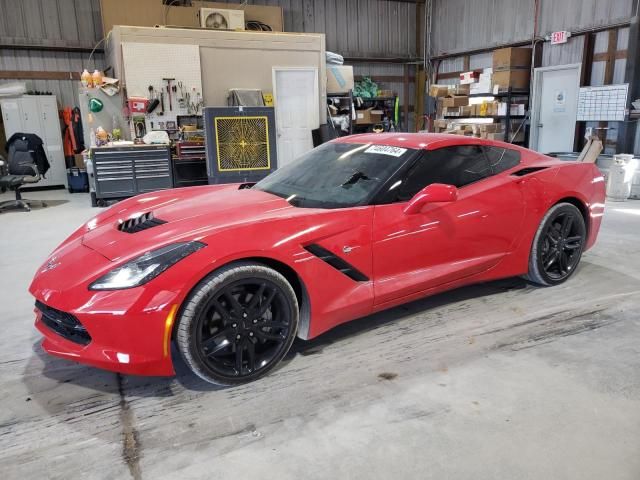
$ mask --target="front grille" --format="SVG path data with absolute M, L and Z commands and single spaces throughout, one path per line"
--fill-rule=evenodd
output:
M 137 217 L 128 219 L 124 221 L 118 225 L 118 230 L 127 233 L 134 233 L 167 223 L 166 221 L 154 217 L 153 212 L 147 212 Z
M 84 327 L 77 318 L 70 314 L 53 308 L 46 305 L 37 300 L 35 304 L 42 314 L 41 319 L 46 326 L 64 338 L 77 344 L 86 345 L 90 343 L 91 337 Z

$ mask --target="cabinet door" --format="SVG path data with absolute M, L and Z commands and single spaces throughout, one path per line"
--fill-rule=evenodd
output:
M 57 102 L 55 96 L 43 96 L 39 98 L 41 120 L 43 132 L 43 138 L 44 143 L 50 146 L 55 146 L 62 145 L 62 126 L 59 115 Z
M 23 119 L 22 126 L 22 132 L 27 133 L 35 134 L 43 138 L 41 119 L 38 102 L 35 96 L 23 96 L 21 99 L 21 106 Z
M 1 102 L 1 104 L 5 134 L 7 139 L 17 132 L 22 132 L 22 121 L 23 117 L 19 101 L 15 99 L 8 99 Z

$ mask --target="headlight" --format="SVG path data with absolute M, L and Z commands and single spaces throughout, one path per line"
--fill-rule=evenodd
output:
M 108 273 L 92 283 L 89 287 L 90 290 L 110 290 L 125 289 L 139 286 L 148 282 L 182 259 L 207 245 L 203 243 L 194 241 L 192 242 L 182 242 L 169 245 L 147 253 L 119 267 L 112 270 Z

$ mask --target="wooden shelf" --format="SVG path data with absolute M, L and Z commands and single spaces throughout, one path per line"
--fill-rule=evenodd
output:
M 445 119 L 480 119 L 484 118 L 499 119 L 505 119 L 508 117 L 504 115 L 494 116 L 458 116 L 446 115 L 442 117 Z M 526 115 L 510 115 L 511 120 L 512 119 L 522 119 L 526 118 Z
M 476 93 L 467 95 L 472 98 L 475 97 L 491 97 L 502 98 L 507 97 L 510 95 L 513 97 L 529 96 L 529 91 L 521 90 L 519 91 L 512 91 L 511 93 L 507 92 L 500 92 L 496 94 L 492 93 Z

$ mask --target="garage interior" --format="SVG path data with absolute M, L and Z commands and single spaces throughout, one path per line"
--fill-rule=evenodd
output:
M 2 229 L 0 291 L 5 335 L 0 342 L 0 470 L 3 478 L 251 478 L 480 478 L 636 479 L 640 477 L 640 299 L 640 164 L 640 0 L 511 0 L 251 0 L 239 3 L 186 0 L 0 0 L 0 225 Z M 355 133 L 439 133 L 506 142 L 568 162 L 593 161 L 608 185 L 605 212 L 597 244 L 584 254 L 575 276 L 559 286 L 541 288 L 517 277 L 459 288 L 349 322 L 308 341 L 297 339 L 279 367 L 256 382 L 229 388 L 210 385 L 196 377 L 174 351 L 175 377 L 148 377 L 118 374 L 47 355 L 41 348 L 42 335 L 33 327 L 34 300 L 28 289 L 32 278 L 52 251 L 79 226 L 124 199 L 159 190 L 257 181 L 327 141 Z M 17 139 L 27 139 L 36 173 L 16 182 L 11 160 Z M 244 156 L 228 138 L 235 122 L 252 121 L 257 154 Z

